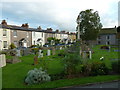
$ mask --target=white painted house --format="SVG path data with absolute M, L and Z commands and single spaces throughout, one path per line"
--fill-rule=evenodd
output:
M 44 30 L 41 30 L 37 29 L 33 31 L 32 32 L 32 45 L 38 45 L 43 46 L 45 43 L 45 35 Z
M 0 26 L 0 50 L 8 49 L 10 44 L 11 44 L 11 40 L 10 37 L 11 39 L 10 33 L 10 29 L 7 29 L 5 26 L 1 25 Z

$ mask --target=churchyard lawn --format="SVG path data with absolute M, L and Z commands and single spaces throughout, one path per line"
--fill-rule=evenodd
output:
M 71 79 L 66 79 L 53 81 L 44 83 L 37 85 L 25 85 L 24 83 L 24 79 L 27 74 L 28 71 L 32 69 L 37 68 L 44 67 L 42 68 L 47 69 L 48 74 L 56 74 L 60 73 L 65 69 L 63 68 L 64 64 L 60 61 L 65 57 L 61 57 L 57 55 L 57 52 L 56 55 L 46 56 L 42 57 L 44 58 L 39 58 L 38 61 L 39 63 L 36 65 L 31 65 L 34 63 L 34 59 L 33 61 L 35 55 L 31 55 L 19 57 L 20 61 L 21 60 L 23 61 L 15 64 L 7 64 L 7 66 L 3 67 L 2 70 L 2 87 L 5 88 L 55 88 L 67 86 L 74 85 L 84 84 L 88 83 L 92 83 L 102 81 L 100 82 L 104 81 L 119 80 L 118 75 L 109 75 L 103 76 L 87 77 Z M 110 60 L 119 58 L 118 57 L 118 52 L 116 52 L 113 50 L 117 48 L 111 48 L 109 52 L 109 50 L 102 50 L 101 51 L 100 46 L 94 46 L 93 51 L 95 52 L 92 54 L 92 58 L 91 61 L 98 60 L 101 58 L 99 57 L 104 57 L 105 59 L 105 63 L 107 63 L 109 67 L 109 59 Z M 9 56 L 7 56 L 7 58 L 12 58 Z M 90 81 L 91 80 L 93 81 Z

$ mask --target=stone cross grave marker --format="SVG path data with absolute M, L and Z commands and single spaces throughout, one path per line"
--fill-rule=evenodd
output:
M 20 50 L 16 50 L 17 53 L 16 56 L 21 57 L 21 55 Z
M 6 59 L 5 54 L 1 54 L 0 57 L 0 68 L 6 66 Z
M 50 50 L 48 48 L 47 52 L 47 56 L 50 56 Z

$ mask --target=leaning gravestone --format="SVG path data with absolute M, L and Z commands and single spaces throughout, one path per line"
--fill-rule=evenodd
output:
M 47 56 L 50 56 L 50 50 L 47 50 Z
M 16 56 L 21 57 L 21 53 L 20 50 L 16 50 Z
M 36 56 L 34 56 L 34 65 L 37 65 L 38 63 L 38 57 Z
M 0 68 L 6 66 L 6 59 L 5 54 L 1 54 L 0 57 Z

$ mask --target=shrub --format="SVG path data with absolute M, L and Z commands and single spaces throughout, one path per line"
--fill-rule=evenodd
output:
M 120 64 L 120 60 L 116 61 L 113 61 L 112 64 L 112 71 L 115 73 L 120 73 L 120 68 L 119 70 Z
M 10 43 L 12 44 L 8 47 L 11 49 L 13 49 L 17 47 L 13 44 L 15 43 Z
M 50 81 L 51 80 L 50 76 L 45 72 L 47 71 L 42 70 L 42 68 L 39 69 L 35 68 L 34 70 L 30 70 L 28 73 L 26 78 L 25 79 L 25 83 L 29 85 L 32 84 L 38 84 L 44 82 Z
M 32 50 L 31 48 L 32 52 L 36 54 L 39 50 L 39 48 L 32 48 Z
M 94 76 L 97 75 L 103 75 L 108 74 L 109 69 L 107 68 L 104 62 L 95 62 L 91 64 L 93 65 L 92 66 L 91 70 L 90 75 Z
M 108 74 L 109 70 L 110 70 L 105 64 L 103 61 L 90 61 L 92 62 L 89 61 L 85 63 L 83 63 L 82 68 L 82 74 L 84 74 L 86 76 L 92 75 L 90 76 L 103 75 Z
M 109 50 L 109 47 L 105 45 L 100 47 L 101 49 L 105 49 Z
M 80 65 L 80 60 L 81 60 L 79 55 L 73 54 L 70 54 L 66 55 L 66 56 L 63 61 L 64 63 L 65 74 L 67 74 L 69 79 L 70 77 L 71 79 L 72 75 L 76 74 L 76 67 L 79 63 Z

